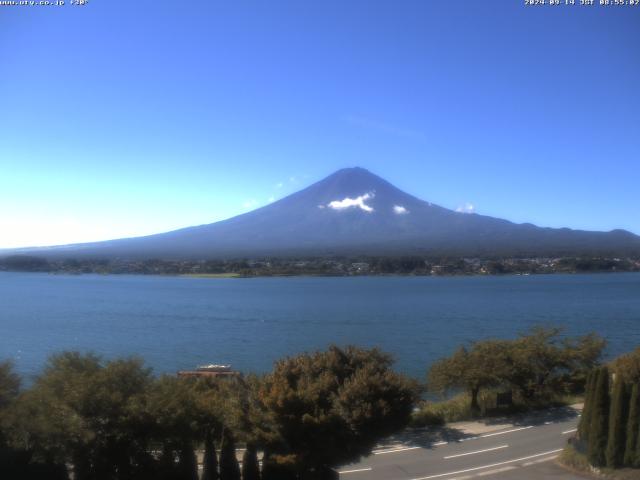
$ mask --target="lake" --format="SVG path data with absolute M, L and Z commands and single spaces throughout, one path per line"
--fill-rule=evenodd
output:
M 142 356 L 157 373 L 172 372 L 205 363 L 231 363 L 233 367 L 248 372 L 265 372 L 271 368 L 273 361 L 283 356 L 325 347 L 330 343 L 378 346 L 394 355 L 400 370 L 422 379 L 430 362 L 451 353 L 460 343 L 488 337 L 511 338 L 537 324 L 564 326 L 568 335 L 596 332 L 608 339 L 608 357 L 640 346 L 640 274 L 553 275 L 474 277 L 308 277 L 225 279 L 120 275 L 60 275 L 0 272 L 0 359 L 13 358 L 18 371 L 29 378 L 39 372 L 49 354 L 63 350 L 93 351 L 107 357 L 136 354 Z

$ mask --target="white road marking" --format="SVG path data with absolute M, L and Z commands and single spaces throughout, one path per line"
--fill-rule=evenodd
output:
M 534 428 L 533 424 L 532 426 L 520 427 L 513 429 L 480 435 L 475 436 L 452 441 L 453 442 L 439 442 L 432 445 L 434 446 L 443 445 L 451 443 L 460 443 L 466 441 L 473 440 L 495 436 L 511 433 L 532 428 Z
M 337 473 L 341 474 L 345 474 L 362 472 L 371 471 L 372 469 L 372 467 L 369 467 L 365 468 L 357 469 L 340 471 Z
M 506 434 L 524 430 L 534 428 L 533 424 L 530 426 L 520 427 L 508 430 L 491 433 L 465 438 L 459 440 L 447 441 L 443 441 L 437 442 L 432 444 L 432 446 L 439 446 L 446 445 L 452 443 L 460 443 L 466 441 L 473 440 Z M 388 453 L 392 453 L 396 451 L 401 451 L 415 449 L 420 447 L 397 448 L 393 447 L 395 448 L 391 448 L 375 451 L 375 450 L 371 453 L 375 454 Z M 575 429 L 562 432 L 562 434 L 572 433 L 577 430 Z M 552 422 L 545 422 L 545 426 L 554 423 Z M 418 430 L 426 430 L 426 427 L 421 429 L 415 429 Z
M 524 427 L 521 427 L 505 431 L 481 435 L 480 438 L 484 438 L 489 437 L 506 434 L 524 430 L 532 428 L 535 428 L 532 426 L 528 426 Z
M 528 426 L 524 427 L 521 427 L 504 431 L 500 431 L 498 432 L 485 434 L 471 437 L 460 439 L 459 442 L 461 442 L 483 438 L 484 438 L 501 435 L 515 432 L 532 428 L 534 428 L 534 426 Z
M 401 452 L 405 451 L 418 449 L 422 447 L 416 446 L 414 447 L 408 447 L 391 449 L 378 451 L 374 451 L 373 454 L 376 455 L 392 453 Z
M 515 469 L 517 467 L 511 466 L 507 466 L 500 468 L 480 473 L 475 476 L 479 477 L 484 476 L 491 475 L 511 470 Z
M 505 444 L 506 445 L 502 445 L 486 449 L 469 452 L 454 455 L 446 456 L 445 455 L 444 459 L 450 459 L 465 456 L 492 451 L 500 449 L 508 448 L 509 445 Z
M 517 462 L 543 456 L 550 455 L 561 451 L 564 449 L 558 449 L 554 450 L 540 453 L 507 461 L 466 469 L 457 471 L 438 474 L 422 477 L 415 478 L 410 480 L 426 480 L 464 473 L 490 468 Z
M 522 464 L 522 467 L 525 467 L 553 460 L 557 458 L 558 458 L 558 454 L 553 456 L 544 458 L 528 462 Z
M 571 429 L 566 431 L 561 432 L 562 434 L 563 435 L 575 432 L 577 431 L 577 428 L 573 428 L 575 429 Z

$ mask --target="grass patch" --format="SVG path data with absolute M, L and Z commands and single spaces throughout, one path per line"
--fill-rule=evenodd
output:
M 468 420 L 472 418 L 470 406 L 470 399 L 469 395 L 463 393 L 446 400 L 438 402 L 425 402 L 418 410 L 413 413 L 411 421 L 411 426 L 415 427 L 438 426 L 444 425 L 445 423 Z
M 180 276 L 192 278 L 239 278 L 243 276 L 238 273 L 203 273 L 201 274 L 184 274 Z
M 525 402 L 515 399 L 511 406 L 497 408 L 496 403 L 496 392 L 487 391 L 480 394 L 478 400 L 480 407 L 480 417 L 473 417 L 470 406 L 471 402 L 470 395 L 466 393 L 461 393 L 449 399 L 435 402 L 426 401 L 413 413 L 410 425 L 414 427 L 441 426 L 447 423 L 482 419 L 555 407 L 568 406 L 582 401 L 583 397 L 575 395 L 557 395 L 547 398 L 542 398 Z
M 560 463 L 574 470 L 581 472 L 591 472 L 591 467 L 586 457 L 583 453 L 577 451 L 572 444 L 566 445 L 559 458 Z
M 568 444 L 562 452 L 559 458 L 559 463 L 573 471 L 590 476 L 592 478 L 597 478 L 605 480 L 638 480 L 640 477 L 640 469 L 629 468 L 615 469 L 604 468 L 600 469 L 593 468 L 589 463 L 585 454 L 579 451 L 573 445 Z

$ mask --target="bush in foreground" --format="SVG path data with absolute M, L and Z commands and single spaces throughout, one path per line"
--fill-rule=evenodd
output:
M 277 363 L 272 373 L 267 375 L 260 391 L 261 400 L 273 418 L 280 441 L 269 447 L 274 461 L 285 458 L 293 470 L 302 478 L 327 478 L 330 468 L 356 460 L 370 453 L 378 441 L 408 425 L 413 407 L 418 397 L 418 389 L 415 383 L 391 370 L 392 359 L 377 349 L 367 350 L 351 347 L 344 349 L 332 346 L 328 351 L 288 358 Z
M 493 339 L 475 342 L 466 347 L 461 347 L 450 356 L 437 361 L 431 367 L 428 373 L 428 386 L 430 391 L 444 395 L 454 392 L 466 392 L 469 397 L 469 407 L 472 416 L 479 416 L 482 412 L 480 401 L 481 393 L 493 389 L 509 390 L 522 405 L 537 406 L 552 403 L 559 393 L 570 394 L 583 392 L 587 374 L 598 362 L 605 344 L 603 339 L 594 334 L 571 338 L 560 336 L 561 330 L 556 328 L 542 328 L 538 327 L 513 340 L 499 340 Z

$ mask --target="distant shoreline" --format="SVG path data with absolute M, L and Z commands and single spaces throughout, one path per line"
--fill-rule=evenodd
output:
M 176 276 L 182 277 L 195 278 L 209 279 L 230 278 L 246 278 L 237 273 L 206 273 L 202 274 L 192 273 L 187 273 L 185 274 L 177 274 Z
M 453 278 L 486 277 L 494 278 L 498 277 L 561 276 L 584 275 L 628 274 L 639 273 L 639 271 L 599 271 L 577 272 L 545 272 L 525 274 L 513 273 L 503 273 L 481 274 L 474 273 L 464 274 L 441 274 L 437 275 L 389 273 L 381 274 L 322 274 L 318 273 L 282 274 L 245 275 L 237 273 L 209 274 L 192 274 L 188 273 L 182 274 L 154 273 L 125 272 L 119 273 L 81 272 L 51 271 L 32 271 L 0 270 L 0 274 L 5 273 L 24 273 L 47 274 L 53 276 L 63 275 L 72 276 L 80 276 L 93 275 L 117 277 L 118 276 L 161 277 L 208 280 L 231 279 L 254 279 L 277 278 Z
M 234 278 L 312 276 L 335 277 L 360 276 L 448 276 L 530 275 L 563 273 L 599 273 L 640 272 L 640 257 L 619 258 L 594 256 L 560 257 L 491 257 L 487 258 L 406 256 L 373 257 L 367 256 L 238 259 L 220 260 L 171 260 L 149 259 L 145 260 L 97 259 L 51 259 L 22 255 L 0 258 L 0 271 L 44 272 L 78 274 L 132 274 L 186 276 L 192 278 Z

